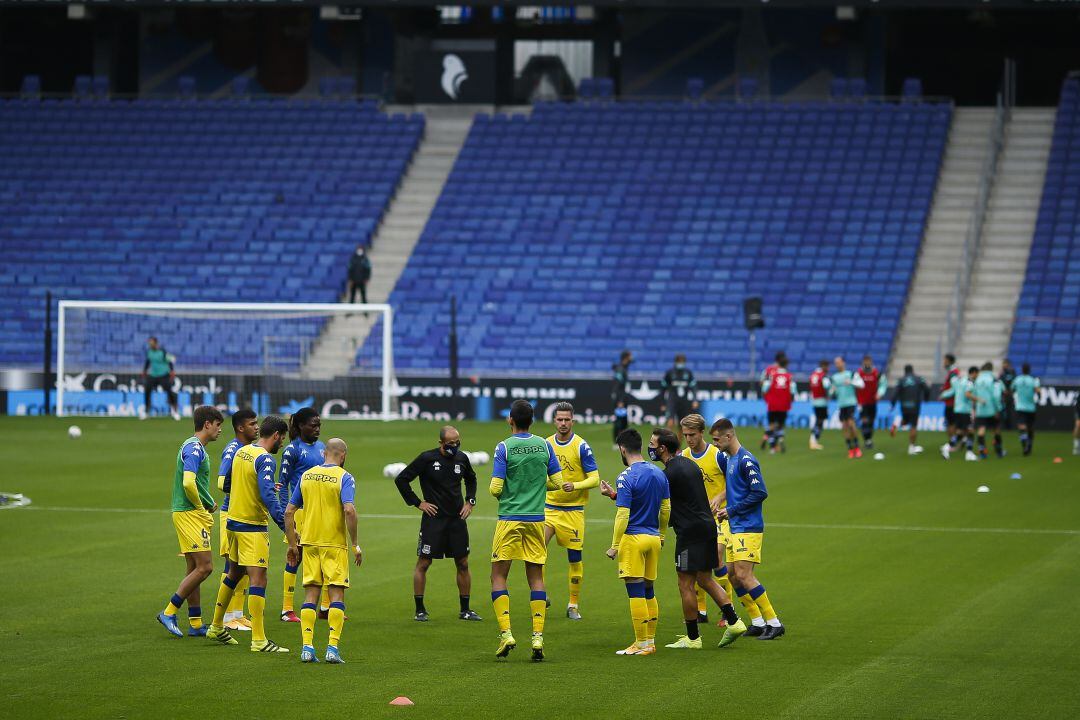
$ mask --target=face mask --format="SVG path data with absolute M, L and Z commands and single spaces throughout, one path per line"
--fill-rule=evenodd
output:
M 450 445 L 444 445 L 444 450 L 449 457 L 455 455 L 460 445 L 452 444 Z
M 682 369 L 686 367 L 685 363 L 684 363 L 678 362 L 680 363 L 675 363 L 675 368 L 678 369 Z
M 648 455 L 651 461 L 660 461 L 660 457 L 659 455 L 658 448 L 648 447 Z

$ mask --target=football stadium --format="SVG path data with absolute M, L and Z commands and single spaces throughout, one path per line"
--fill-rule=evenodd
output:
M 465 718 L 639 717 L 886 718 L 1078 718 L 1080 556 L 1080 3 L 1048 0 L 601 0 L 585 5 L 409 0 L 94 0 L 0 0 L 0 456 L 0 718 L 372 717 Z

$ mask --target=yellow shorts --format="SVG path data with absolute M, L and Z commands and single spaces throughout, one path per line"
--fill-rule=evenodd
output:
M 229 531 L 229 552 L 228 557 L 231 562 L 244 567 L 268 567 L 269 545 L 269 532 L 245 532 Z
M 302 537 L 301 534 L 304 515 L 304 508 L 297 508 L 294 514 L 294 518 L 296 527 L 296 531 L 298 538 Z M 287 535 L 283 534 L 283 542 L 287 544 L 288 542 Z
M 583 541 L 585 530 L 585 518 L 583 510 L 567 510 L 553 509 L 549 507 L 545 513 L 545 526 L 554 530 L 556 540 L 559 546 L 573 550 L 581 550 L 583 546 Z
M 173 512 L 172 515 L 174 527 L 176 531 L 181 553 L 211 552 L 210 534 L 213 524 L 213 516 L 204 509 L 196 509 L 187 511 Z
M 511 560 L 521 560 L 535 564 L 546 564 L 547 550 L 544 537 L 544 523 L 529 521 L 505 521 L 501 520 L 497 522 L 492 545 L 492 561 Z
M 345 548 L 317 546 L 309 546 L 304 548 L 302 561 L 303 569 L 302 585 L 306 586 L 310 585 L 323 586 L 335 585 L 333 586 L 349 587 L 349 553 Z
M 762 560 L 763 533 L 736 533 L 731 536 L 733 542 L 728 547 L 727 553 L 729 561 L 745 561 L 759 564 Z
M 727 519 L 722 520 L 718 520 L 718 543 L 722 545 L 726 548 L 730 547 L 732 543 L 732 539 L 729 522 Z
M 659 537 L 654 535 L 640 534 L 632 535 L 628 534 L 623 536 L 618 549 L 618 574 L 620 578 L 635 577 L 640 577 L 646 580 L 655 580 L 657 576 L 657 570 L 661 549 L 661 542 Z
M 226 512 L 221 512 L 218 519 L 219 525 L 219 555 L 228 559 L 229 549 L 229 537 L 231 533 L 226 527 L 228 518 Z

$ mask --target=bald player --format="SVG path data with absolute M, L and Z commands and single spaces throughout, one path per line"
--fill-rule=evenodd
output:
M 332 438 L 325 446 L 323 463 L 305 471 L 295 485 L 285 512 L 285 531 L 288 544 L 287 558 L 290 564 L 302 563 L 302 579 L 306 598 L 301 609 L 301 621 L 303 644 L 300 660 L 305 663 L 318 662 L 314 646 L 313 636 L 317 615 L 316 603 L 323 588 L 327 587 L 330 604 L 328 612 L 329 639 L 324 660 L 332 664 L 344 664 L 338 648 L 345 618 L 344 592 L 349 585 L 350 555 L 358 568 L 362 563 L 363 555 L 357 539 L 357 516 L 355 506 L 355 479 L 344 468 L 348 446 L 339 438 Z M 295 515 L 298 509 L 305 509 L 302 539 L 298 536 Z
M 440 429 L 438 446 L 419 455 L 395 478 L 395 484 L 404 501 L 421 512 L 421 522 L 413 580 L 415 612 L 414 619 L 419 622 L 429 621 L 424 599 L 427 572 L 433 560 L 453 557 L 457 570 L 456 576 L 460 603 L 459 620 L 480 621 L 481 617 L 470 608 L 471 578 L 468 561 L 470 550 L 468 527 L 466 522 L 476 503 L 477 478 L 466 454 L 460 451 L 461 439 L 457 429 L 448 425 Z M 409 483 L 419 477 L 423 499 L 417 496 Z M 464 497 L 461 489 L 464 482 Z

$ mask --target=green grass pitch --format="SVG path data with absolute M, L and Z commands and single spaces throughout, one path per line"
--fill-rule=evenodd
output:
M 1042 434 L 1033 457 L 1020 458 L 1014 434 L 1008 440 L 1011 456 L 980 463 L 944 462 L 934 451 L 942 436 L 924 434 L 925 456 L 908 458 L 904 439 L 878 433 L 886 461 L 847 461 L 838 432 L 825 433 L 826 452 L 809 453 L 805 434 L 792 433 L 787 455 L 760 457 L 767 484 L 765 562 L 759 573 L 789 633 L 772 644 L 746 639 L 719 651 L 716 627 L 703 629 L 704 651 L 661 650 L 653 657 L 625 658 L 612 654 L 632 640 L 627 598 L 605 551 L 611 538 L 612 503 L 595 494 L 588 511 L 581 623 L 566 620 L 566 556 L 552 544 L 548 574 L 547 662 L 534 665 L 521 647 L 506 662 L 494 659 L 496 628 L 490 608 L 487 557 L 496 512 L 482 467 L 480 501 L 471 524 L 475 606 L 484 623 L 459 622 L 451 561 L 436 562 L 428 581 L 429 624 L 412 621 L 411 577 L 419 518 L 380 471 L 387 462 L 406 461 L 435 442 L 436 425 L 420 423 L 325 422 L 322 438 L 340 435 L 350 444 L 349 469 L 356 475 L 364 567 L 353 570 L 343 641 L 344 667 L 299 664 L 300 627 L 279 623 L 284 546 L 276 529 L 267 600 L 268 637 L 294 650 L 287 656 L 252 655 L 245 644 L 223 648 L 203 639 L 173 639 L 154 621 L 183 574 L 168 510 L 175 452 L 191 427 L 167 420 L 79 419 L 83 437 L 72 441 L 64 431 L 71 420 L 0 418 L 4 441 L 0 490 L 26 493 L 33 506 L 0 511 L 0 717 L 352 717 L 479 718 L 640 717 L 863 718 L 1080 717 L 1077 597 L 1080 587 L 1080 465 L 1065 434 Z M 669 643 L 682 629 L 670 542 L 656 586 L 661 615 L 657 644 Z M 603 478 L 612 479 L 621 467 L 607 428 L 579 427 L 595 449 Z M 509 585 L 518 640 L 529 637 L 528 594 L 522 567 L 514 567 Z M 503 424 L 461 423 L 464 447 L 491 452 L 507 430 Z M 208 620 L 218 581 L 217 573 L 202 587 Z M 230 433 L 209 447 L 213 469 Z M 760 430 L 742 429 L 742 439 L 755 451 Z M 399 694 L 416 701 L 413 709 L 387 706 Z M 315 638 L 324 647 L 327 626 L 320 621 Z

